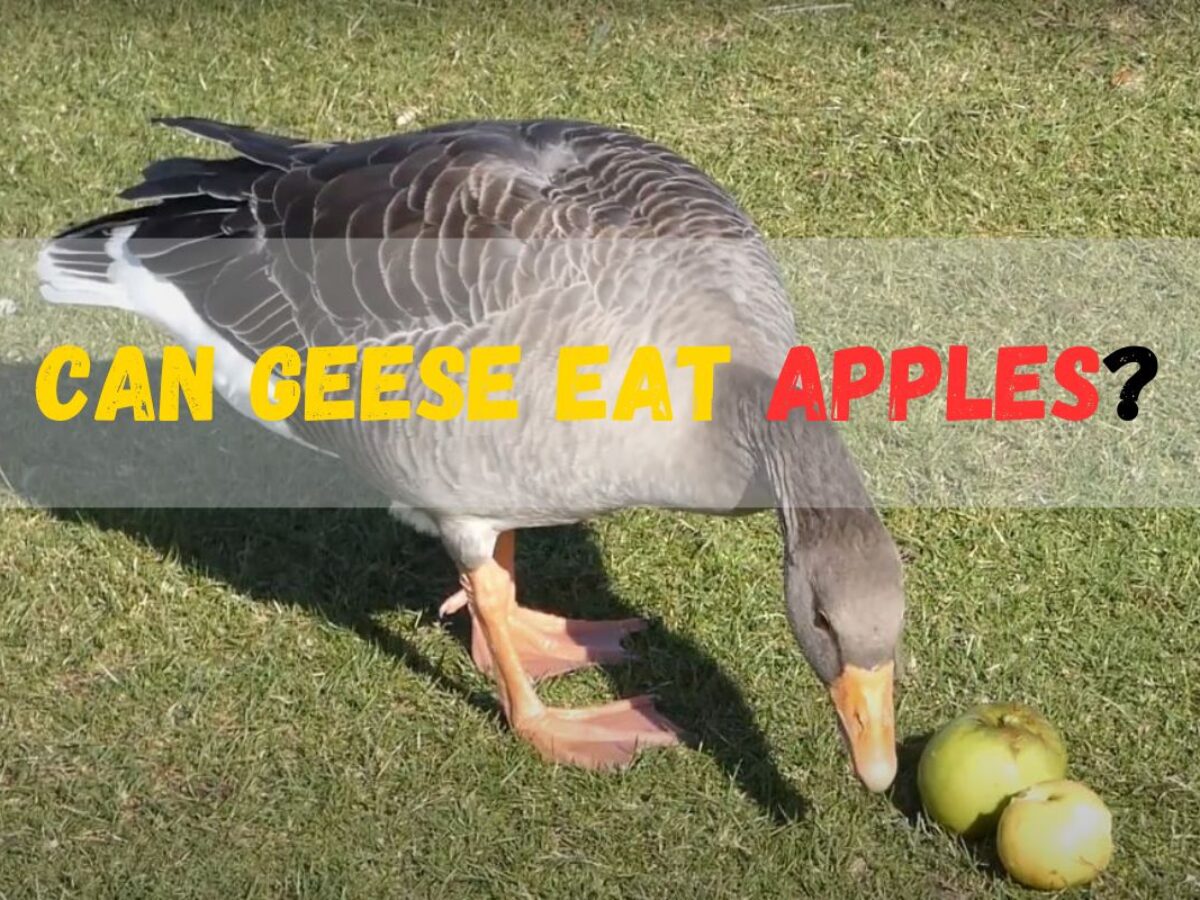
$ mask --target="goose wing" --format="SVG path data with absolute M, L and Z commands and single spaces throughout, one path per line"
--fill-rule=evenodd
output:
M 563 274 L 554 254 L 525 254 L 530 245 L 579 238 L 730 240 L 748 247 L 769 290 L 747 293 L 767 300 L 771 315 L 749 317 L 754 326 L 789 342 L 791 314 L 756 229 L 730 196 L 699 170 L 669 150 L 630 133 L 588 123 L 553 120 L 455 123 L 423 131 L 352 143 L 302 141 L 203 119 L 173 118 L 160 121 L 226 145 L 240 155 L 230 159 L 171 158 L 153 163 L 122 197 L 144 204 L 66 231 L 46 251 L 54 275 L 72 288 L 111 275 L 107 257 L 130 262 L 186 298 L 182 310 L 141 297 L 123 296 L 118 304 L 147 315 L 177 334 L 215 335 L 251 364 L 268 348 L 285 344 L 301 352 L 313 346 L 384 343 L 423 346 L 524 340 L 532 330 L 570 340 L 583 295 L 598 296 Z M 293 422 L 289 434 L 342 455 L 356 456 L 354 429 L 330 428 L 327 423 Z M 648 303 L 669 305 L 686 298 L 675 290 L 643 291 Z M 621 259 L 592 263 L 586 278 L 612 276 Z M 618 303 L 623 291 L 609 289 L 608 296 Z M 742 267 L 733 280 L 751 281 Z
M 306 143 L 202 119 L 165 119 L 166 123 L 227 144 L 242 155 L 230 160 L 171 159 L 150 165 L 142 183 L 124 192 L 125 199 L 157 201 L 136 211 L 137 225 L 126 247 L 147 269 L 183 290 L 197 314 L 252 359 L 272 345 L 306 346 L 386 340 L 446 326 L 476 324 L 529 295 L 512 289 L 518 241 L 600 236 L 752 235 L 752 226 L 726 193 L 678 156 L 635 136 L 581 123 L 467 123 L 351 144 Z

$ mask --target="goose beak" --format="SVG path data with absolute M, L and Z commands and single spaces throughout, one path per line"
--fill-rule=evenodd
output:
M 894 663 L 887 662 L 869 670 L 848 664 L 829 688 L 850 752 L 855 771 L 868 790 L 878 793 L 887 789 L 894 779 L 897 769 L 893 700 Z

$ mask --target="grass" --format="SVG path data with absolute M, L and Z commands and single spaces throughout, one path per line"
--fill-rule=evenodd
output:
M 0 529 L 0 895 L 205 896 L 1006 896 L 1021 893 L 990 866 L 987 851 L 955 842 L 915 814 L 910 768 L 920 736 L 979 698 L 1028 700 L 1065 731 L 1075 773 L 1110 801 L 1119 854 L 1093 893 L 1109 897 L 1187 895 L 1200 887 L 1198 791 L 1200 516 L 1190 509 L 889 509 L 886 519 L 908 556 L 910 674 L 899 703 L 907 766 L 892 798 L 869 797 L 850 780 L 826 699 L 792 646 L 780 601 L 779 550 L 770 517 L 728 521 L 636 511 L 581 527 L 524 536 L 518 556 L 528 596 L 597 616 L 636 611 L 656 618 L 638 664 L 550 684 L 548 699 L 576 703 L 653 687 L 668 711 L 703 738 L 704 749 L 651 754 L 620 778 L 546 767 L 502 728 L 486 680 L 473 672 L 455 630 L 434 622 L 433 606 L 454 584 L 442 551 L 373 511 L 6 510 Z M 1188 4 L 856 3 L 852 9 L 772 11 L 765 5 L 494 6 L 490 11 L 400 3 L 181 4 L 175 8 L 115 2 L 9 4 L 0 41 L 0 92 L 7 126 L 0 135 L 0 235 L 29 239 L 104 208 L 147 160 L 195 146 L 143 122 L 154 113 L 197 113 L 323 137 L 351 138 L 467 116 L 564 115 L 623 123 L 675 146 L 733 189 L 772 237 L 1016 236 L 1195 237 L 1200 230 L 1200 17 Z M 0 326 L 4 365 L 19 372 L 68 336 L 99 350 L 155 337 L 118 315 L 46 309 L 26 291 Z

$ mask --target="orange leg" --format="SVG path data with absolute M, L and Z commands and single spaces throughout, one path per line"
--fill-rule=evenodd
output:
M 512 728 L 547 760 L 597 769 L 619 768 L 630 764 L 641 747 L 673 745 L 681 739 L 678 730 L 655 710 L 649 697 L 638 697 L 585 709 L 553 708 L 541 704 L 515 644 L 510 616 L 515 603 L 515 584 L 508 570 L 494 559 L 467 573 L 462 580 L 467 602 L 491 657 L 502 706 Z
M 645 628 L 647 623 L 639 618 L 604 621 L 573 620 L 522 607 L 512 600 L 506 608 L 512 639 L 526 674 L 535 681 L 591 666 L 617 663 L 630 658 L 631 653 L 622 646 L 623 639 Z M 472 619 L 472 658 L 478 668 L 488 674 L 494 674 L 494 664 L 477 615 L 467 602 L 467 591 L 461 590 L 442 604 L 438 613 L 444 617 L 467 607 Z M 514 532 L 503 532 L 497 541 L 494 557 L 497 564 L 515 581 L 514 553 L 515 547 Z

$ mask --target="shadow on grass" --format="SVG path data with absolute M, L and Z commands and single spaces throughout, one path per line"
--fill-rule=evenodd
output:
M 304 608 L 367 639 L 442 690 L 451 691 L 484 711 L 499 712 L 495 700 L 452 676 L 410 642 L 376 622 L 376 614 L 400 608 L 435 614 L 436 604 L 456 588 L 456 574 L 438 543 L 392 523 L 382 510 L 154 510 L 76 509 L 56 511 L 59 516 L 130 534 L 263 603 L 283 602 Z M 616 690 L 625 695 L 650 684 L 661 708 L 690 734 L 767 814 L 780 823 L 802 817 L 806 803 L 778 772 L 765 739 L 739 689 L 707 652 L 688 639 L 654 626 L 640 641 L 653 652 L 608 672 Z M 533 598 L 575 597 L 569 604 L 545 604 L 591 618 L 622 618 L 639 613 L 611 591 L 604 576 L 601 556 L 586 528 L 575 526 L 523 531 L 518 542 L 518 570 L 523 595 Z
M 898 747 L 898 765 L 896 778 L 888 792 L 888 798 L 895 808 L 903 814 L 911 825 L 916 825 L 923 815 L 917 780 L 917 768 L 921 754 L 932 735 L 931 731 L 906 738 Z
M 402 608 L 435 615 L 437 604 L 457 587 L 457 576 L 440 544 L 392 521 L 383 508 L 107 508 L 122 497 L 135 499 L 128 505 L 187 506 L 228 507 L 249 496 L 260 502 L 277 494 L 295 501 L 298 483 L 306 500 L 335 496 L 339 506 L 382 502 L 346 480 L 340 464 L 272 435 L 217 403 L 213 423 L 96 425 L 84 417 L 67 423 L 50 423 L 35 409 L 33 365 L 0 365 L 0 408 L 5 414 L 5 440 L 0 447 L 0 468 L 20 495 L 50 507 L 57 516 L 127 533 L 261 603 L 291 603 L 359 635 L 442 689 L 493 715 L 499 711 L 494 697 L 461 680 L 378 620 L 379 614 Z M 616 692 L 623 696 L 651 688 L 661 707 L 776 823 L 795 821 L 804 815 L 806 803 L 781 775 L 740 689 L 705 650 L 687 638 L 654 626 L 634 641 L 647 651 L 641 659 L 606 671 Z M 621 618 L 639 614 L 610 588 L 601 555 L 586 527 L 525 530 L 518 539 L 517 559 L 520 595 L 524 601 L 584 618 Z M 96 361 L 91 379 L 80 383 L 88 397 L 96 398 L 106 363 Z M 158 384 L 157 367 L 151 364 L 151 384 Z

